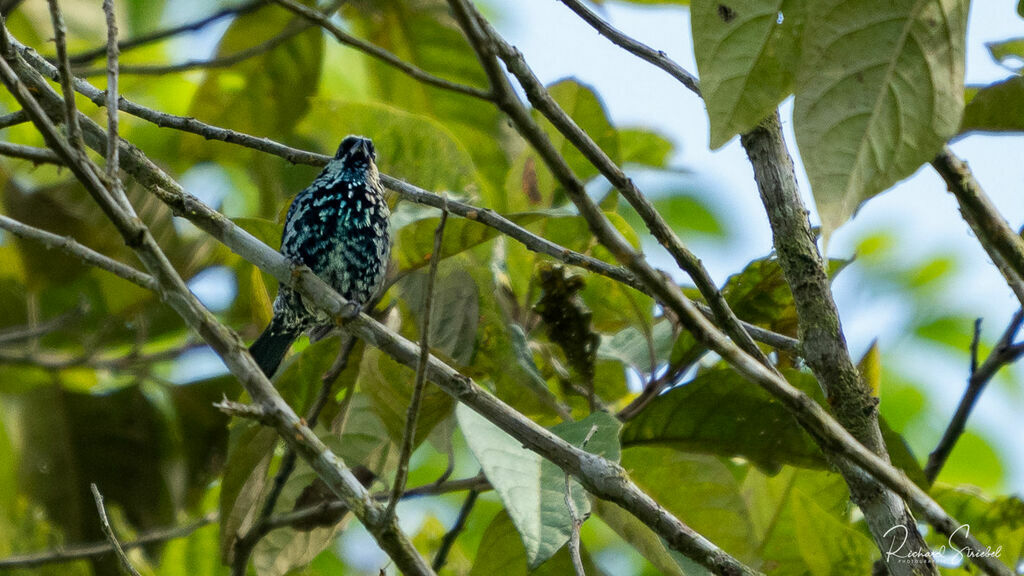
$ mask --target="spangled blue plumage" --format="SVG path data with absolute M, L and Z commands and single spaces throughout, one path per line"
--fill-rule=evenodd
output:
M 383 282 L 387 268 L 392 240 L 389 227 L 389 212 L 379 180 L 373 145 L 369 139 L 350 136 L 341 143 L 337 153 L 311 185 L 296 196 L 288 210 L 280 251 L 292 262 L 305 265 L 359 309 L 372 298 Z M 268 377 L 274 372 L 293 340 L 303 331 L 309 331 L 313 337 L 322 335 L 332 324 L 332 320 L 302 302 L 301 296 L 282 284 L 273 305 L 274 319 L 250 350 Z

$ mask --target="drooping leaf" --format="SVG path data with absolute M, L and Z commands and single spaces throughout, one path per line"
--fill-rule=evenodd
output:
M 829 0 L 813 3 L 805 25 L 802 62 L 797 75 L 794 120 L 796 136 L 811 183 L 825 238 L 852 216 L 862 203 L 912 173 L 923 163 L 931 159 L 959 125 L 963 107 L 964 42 L 968 2 L 961 0 L 874 0 L 865 3 L 846 0 Z
M 670 156 L 674 150 L 674 145 L 667 137 L 650 128 L 623 128 L 618 130 L 622 164 L 636 164 L 646 166 L 662 168 L 666 167 Z
M 780 102 L 792 92 L 806 7 L 806 0 L 734 0 L 727 2 L 712 0 L 696 0 L 691 7 L 691 27 L 702 92 L 707 105 L 710 122 L 710 145 L 713 150 L 719 148 L 735 135 L 750 130 L 776 109 Z

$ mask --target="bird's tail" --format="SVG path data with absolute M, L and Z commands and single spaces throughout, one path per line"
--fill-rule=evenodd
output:
M 249 351 L 265 375 L 269 378 L 274 374 L 292 344 L 301 332 L 293 328 L 289 328 L 283 325 L 276 315 L 265 330 L 251 346 Z

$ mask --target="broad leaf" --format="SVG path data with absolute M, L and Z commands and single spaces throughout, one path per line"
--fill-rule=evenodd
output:
M 707 106 L 710 123 L 710 146 L 716 150 L 737 134 L 749 131 L 775 110 L 779 103 L 792 93 L 807 0 L 736 0 L 726 3 L 715 0 L 695 0 L 691 7 L 691 27 L 702 92 Z
M 826 0 L 813 3 L 805 25 L 801 64 L 797 77 L 794 122 L 796 135 L 822 223 L 825 238 L 851 217 L 863 202 L 906 177 L 932 158 L 959 126 L 963 105 L 964 45 L 967 11 L 966 0 L 872 0 L 865 2 L 846 0 Z
M 516 526 L 508 513 L 504 511 L 498 514 L 484 531 L 472 570 L 468 576 L 492 576 L 499 574 L 506 576 L 561 576 L 574 573 L 572 561 L 566 548 L 561 549 L 548 560 L 539 566 L 528 566 L 528 550 L 524 550 L 523 543 L 516 535 Z M 581 554 L 586 574 L 599 576 L 603 574 L 593 563 L 586 551 L 582 549 Z

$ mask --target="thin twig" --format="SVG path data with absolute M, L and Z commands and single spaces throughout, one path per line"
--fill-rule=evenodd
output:
M 932 161 L 932 165 L 946 183 L 949 191 L 954 195 L 959 204 L 961 213 L 982 246 L 996 265 L 1024 307 L 1024 239 L 1012 229 L 993 204 L 965 162 L 956 156 L 948 146 L 944 146 L 941 152 Z
M 697 78 L 666 55 L 663 51 L 653 49 L 642 43 L 626 35 L 609 24 L 578 0 L 559 0 L 564 4 L 599 33 L 627 51 L 667 72 L 700 98 L 702 96 Z
M 572 496 L 571 481 L 570 475 L 565 474 L 565 492 L 564 497 L 569 513 L 571 521 L 571 530 L 568 545 L 569 554 L 572 561 L 576 576 L 585 576 L 585 572 L 582 560 L 580 547 L 580 532 L 583 522 Z M 597 425 L 593 425 L 586 436 L 580 448 L 585 448 L 588 443 L 597 430 Z
M 0 228 L 7 231 L 16 236 L 41 243 L 49 248 L 56 248 L 80 259 L 85 263 L 107 271 L 144 288 L 155 291 L 158 285 L 151 276 L 134 268 L 103 255 L 79 243 L 69 236 L 60 236 L 25 224 L 4 215 L 0 214 Z
M 465 527 L 469 516 L 479 495 L 478 491 L 474 489 L 467 494 L 455 523 L 450 530 L 445 533 L 432 563 L 432 568 L 436 571 L 440 571 L 446 563 L 449 554 L 456 540 Z
M 490 93 L 478 88 L 457 83 L 436 76 L 400 59 L 393 54 L 377 46 L 350 35 L 331 22 L 328 18 L 316 11 L 293 0 L 273 0 L 283 7 L 317 24 L 332 35 L 341 43 L 357 49 L 393 67 L 414 79 L 426 84 L 487 101 L 491 99 Z
M 77 545 L 40 553 L 6 557 L 0 560 L 0 570 L 7 569 L 27 569 L 55 563 L 63 563 L 102 556 L 110 553 L 114 547 L 108 540 L 91 544 Z M 193 523 L 150 531 L 129 542 L 121 543 L 122 550 L 127 550 L 151 544 L 165 542 L 176 539 L 187 537 L 199 529 L 216 522 L 218 517 L 217 512 L 212 512 Z
M 7 328 L 0 331 L 0 344 L 6 345 L 24 340 L 37 339 L 62 328 L 67 324 L 81 317 L 84 313 L 86 309 L 86 305 L 79 305 L 74 309 L 44 322 L 30 326 Z
M 231 54 L 210 59 L 192 60 L 173 64 L 159 65 L 126 65 L 121 68 L 121 73 L 131 75 L 163 75 L 198 70 L 225 68 L 271 51 L 312 27 L 312 23 L 296 20 L 275 36 L 255 46 L 238 51 Z M 97 68 L 78 71 L 78 77 L 84 77 L 98 76 L 105 73 L 104 69 Z
M 223 9 L 211 15 L 192 22 L 166 29 L 160 30 L 118 42 L 118 50 L 123 52 L 188 32 L 197 31 L 213 23 L 230 16 L 237 16 L 251 12 L 267 3 L 267 0 L 252 0 L 252 1 L 233 7 Z M 107 54 L 109 49 L 105 46 L 100 46 L 93 49 L 69 56 L 69 60 L 72 65 L 79 66 L 90 62 Z
M 0 116 L 0 129 L 8 128 L 17 125 L 30 121 L 28 117 L 22 110 L 18 110 L 18 111 Z
M 106 70 L 107 78 L 106 101 L 111 102 L 118 102 L 119 52 L 117 42 L 118 31 L 114 6 L 114 0 L 103 0 L 103 9 L 106 17 L 107 33 L 107 61 Z M 106 163 L 106 174 L 117 191 L 123 187 L 120 178 L 118 108 L 114 106 L 106 107 L 107 115 L 107 129 L 108 137 Z M 119 195 L 116 191 L 115 197 Z
M 141 576 L 131 563 L 122 547 L 118 541 L 114 532 L 109 522 L 103 502 L 103 498 L 95 483 L 90 485 L 100 519 L 102 529 L 120 562 L 125 571 L 132 576 Z
M 1018 360 L 1024 353 L 1024 344 L 1014 342 L 1024 323 L 1024 308 L 1015 313 L 995 347 L 981 365 L 977 367 L 977 343 L 971 342 L 972 367 L 965 391 L 952 418 L 936 448 L 930 453 L 924 472 L 929 482 L 933 483 L 943 468 L 960 437 L 964 432 L 969 416 L 987 385 L 1001 368 Z M 975 325 L 980 328 L 980 320 Z
M 404 491 L 408 473 L 409 460 L 413 451 L 421 402 L 426 382 L 427 363 L 430 357 L 429 339 L 434 289 L 438 266 L 441 258 L 445 225 L 447 221 L 448 211 L 443 208 L 439 222 L 435 231 L 433 249 L 421 310 L 422 318 L 420 334 L 420 351 L 416 370 L 414 386 L 407 413 L 406 423 L 399 457 L 399 461 L 389 503 L 386 512 L 387 516 L 392 517 Z
M 43 148 L 0 141 L 0 155 L 27 160 L 32 162 L 37 165 L 44 164 L 50 164 L 61 165 L 63 164 L 54 152 L 48 148 Z
M 66 28 L 63 16 L 57 0 L 48 0 L 52 23 L 54 31 L 54 40 L 56 44 L 57 66 L 61 73 L 59 77 L 65 106 L 65 121 L 67 128 L 68 139 L 74 149 L 81 151 L 82 147 L 81 129 L 75 102 L 75 93 L 73 87 L 71 70 L 67 52 L 66 37 Z

